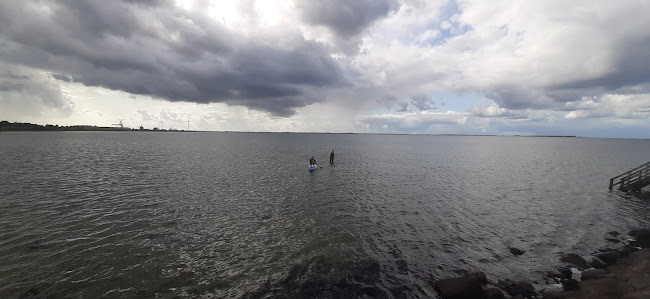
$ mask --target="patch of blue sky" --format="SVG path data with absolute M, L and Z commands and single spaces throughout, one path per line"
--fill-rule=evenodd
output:
M 426 94 L 429 100 L 426 104 L 430 108 L 425 110 L 443 113 L 449 111 L 461 113 L 468 112 L 469 108 L 475 103 L 485 101 L 486 99 L 483 95 L 474 93 L 464 93 L 464 94 L 445 91 L 437 91 Z M 391 104 L 387 103 L 383 107 L 368 111 L 367 115 L 373 115 L 389 113 L 396 113 L 396 114 L 417 112 L 422 110 L 417 107 L 412 103 L 414 99 L 408 98 L 396 99 Z M 491 100 L 487 100 L 490 105 L 495 103 Z
M 482 94 L 470 93 L 463 94 L 444 91 L 438 91 L 429 93 L 429 97 L 435 102 L 437 106 L 439 111 L 443 112 L 448 111 L 460 112 L 464 112 L 468 111 L 470 107 L 474 104 L 485 100 L 485 98 Z M 493 103 L 494 103 L 490 100 L 489 101 Z
M 439 18 L 427 24 L 419 30 L 420 34 L 415 38 L 415 42 L 423 46 L 428 46 L 432 47 L 444 44 L 448 39 L 465 34 L 472 29 L 470 26 L 465 24 L 459 24 L 454 20 L 454 16 L 460 14 L 462 11 L 458 6 L 456 1 L 448 1 L 441 9 Z M 424 34 L 429 31 L 437 33 L 436 34 L 427 38 L 422 38 Z

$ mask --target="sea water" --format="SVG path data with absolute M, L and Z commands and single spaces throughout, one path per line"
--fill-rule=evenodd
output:
M 430 281 L 455 276 L 464 271 L 484 271 L 491 281 L 511 278 L 543 283 L 544 274 L 559 265 L 558 257 L 564 253 L 590 254 L 593 250 L 612 245 L 604 238 L 610 230 L 625 234 L 629 228 L 649 227 L 650 203 L 608 188 L 609 178 L 649 161 L 650 140 L 528 137 L 191 132 L 5 132 L 0 135 L 0 298 L 11 298 L 34 288 L 43 296 L 83 298 L 180 297 L 231 298 L 260 295 L 289 281 L 296 273 L 321 282 L 338 275 L 380 297 L 412 298 L 436 296 Z M 309 157 L 314 156 L 322 169 L 308 172 Z M 510 246 L 525 251 L 520 257 L 509 253 Z M 327 163 L 332 149 L 337 154 L 334 166 Z

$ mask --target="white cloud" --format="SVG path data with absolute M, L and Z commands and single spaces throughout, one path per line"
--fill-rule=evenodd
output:
M 426 31 L 425 31 L 419 35 L 417 39 L 419 41 L 417 42 L 423 43 L 436 38 L 440 35 L 440 30 L 430 29 Z
M 155 9 L 124 11 L 110 19 L 114 10 L 100 10 L 99 16 L 107 17 L 104 25 L 73 27 L 80 31 L 48 31 L 46 24 L 61 25 L 39 2 L 25 4 L 35 13 L 32 20 L 8 14 L 15 9 L 0 2 L 0 49 L 0 61 L 10 68 L 20 68 L 31 75 L 29 89 L 16 90 L 14 79 L 1 82 L 8 89 L 14 84 L 12 91 L 2 91 L 0 117 L 20 115 L 35 122 L 50 110 L 57 111 L 46 119 L 61 124 L 80 122 L 101 124 L 119 118 L 151 126 L 162 120 L 181 124 L 189 115 L 198 128 L 220 130 L 299 131 L 367 131 L 465 133 L 488 132 L 563 132 L 592 127 L 594 133 L 615 123 L 635 127 L 649 126 L 650 94 L 650 32 L 649 4 L 642 1 L 622 1 L 603 3 L 583 0 L 575 1 L 433 1 L 331 1 L 316 7 L 305 1 L 177 1 L 181 8 L 173 18 Z M 130 24 L 147 38 L 137 39 L 107 37 L 105 41 L 87 33 L 103 29 L 122 30 Z M 448 99 L 421 100 L 437 93 L 478 95 L 487 101 L 469 104 L 452 102 Z M 170 94 L 176 99 L 202 96 L 200 102 L 211 102 L 215 94 L 222 96 L 218 103 L 200 105 L 160 100 Z M 124 50 L 128 55 L 86 43 L 87 39 Z M 87 73 L 89 63 L 105 63 L 99 72 Z M 71 15 L 66 24 L 95 24 Z M 129 71 L 106 72 L 117 65 L 129 65 Z M 456 111 L 440 112 L 443 101 Z M 44 57 L 52 43 L 61 46 Z M 85 81 L 65 82 L 85 74 Z M 124 20 L 147 20 L 143 23 L 127 24 Z M 132 85 L 136 79 L 146 83 Z M 113 4 L 107 7 L 132 7 Z M 273 91 L 277 97 L 265 97 Z
M 473 104 L 469 110 L 472 115 L 482 117 L 498 117 L 511 116 L 514 114 L 507 109 L 501 108 L 495 103 L 491 104 L 486 100 Z
M 566 103 L 565 107 L 571 112 L 566 113 L 565 118 L 569 119 L 590 118 L 607 118 L 626 119 L 644 121 L 650 120 L 650 94 L 626 94 L 628 95 L 604 94 L 600 99 L 586 98 L 573 102 Z
M 0 119 L 9 119 L 20 121 L 20 116 L 30 119 L 49 119 L 53 117 L 67 117 L 75 112 L 75 104 L 68 94 L 63 91 L 59 85 L 59 81 L 46 72 L 38 71 L 22 67 L 3 64 L 0 60 Z

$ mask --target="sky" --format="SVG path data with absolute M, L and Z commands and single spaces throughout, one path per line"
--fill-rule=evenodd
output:
M 394 133 L 421 134 L 572 135 L 590 137 L 650 138 L 650 1 L 567 1 L 545 0 L 514 1 L 326 0 L 221 0 L 70 0 L 48 1 L 1 0 L 0 5 L 0 120 L 43 124 L 111 126 L 120 122 L 129 127 L 226 131 Z

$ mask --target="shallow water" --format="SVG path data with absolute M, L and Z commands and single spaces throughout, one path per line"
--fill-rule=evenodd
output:
M 107 297 L 239 297 L 282 284 L 292 269 L 308 268 L 305 275 L 338 275 L 334 272 L 373 272 L 353 282 L 373 290 L 377 297 L 435 297 L 429 280 L 454 276 L 464 270 L 483 270 L 490 280 L 523 278 L 542 283 L 543 273 L 557 266 L 560 253 L 588 254 L 594 249 L 610 245 L 603 237 L 609 231 L 649 226 L 649 202 L 606 190 L 610 177 L 649 161 L 650 140 L 519 137 L 227 133 L 84 132 L 12 133 L 0 133 L 0 298 L 11 298 L 34 287 L 47 296 L 88 298 Z M 312 154 L 323 168 L 311 173 L 306 170 Z M 336 152 L 336 166 L 327 165 L 330 150 Z M 507 247 L 525 250 L 524 256 L 512 256 Z M 325 267 L 308 267 L 316 262 Z

